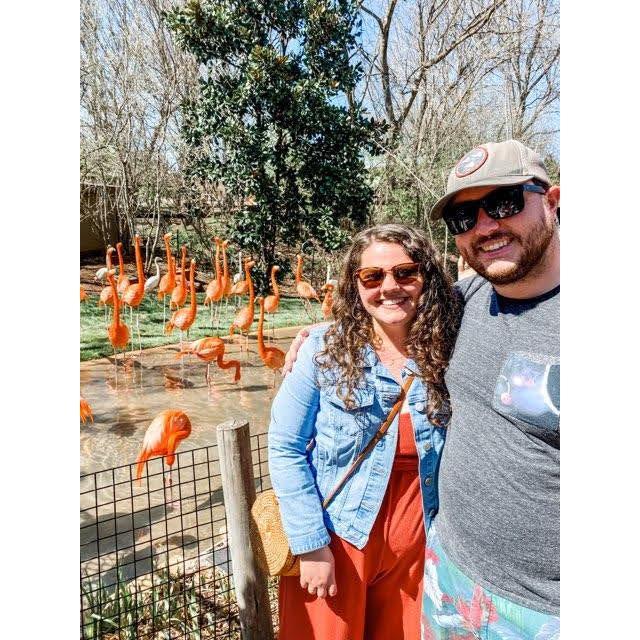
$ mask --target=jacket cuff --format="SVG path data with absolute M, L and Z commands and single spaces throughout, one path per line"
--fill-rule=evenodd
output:
M 331 538 L 326 527 L 321 530 L 311 534 L 307 534 L 290 538 L 289 542 L 292 554 L 298 555 L 316 550 L 328 545 L 331 541 Z

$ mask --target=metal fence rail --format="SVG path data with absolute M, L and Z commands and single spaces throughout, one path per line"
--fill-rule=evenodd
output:
M 179 452 L 171 470 L 160 457 L 149 460 L 140 482 L 135 479 L 135 463 L 80 476 L 81 595 L 81 638 L 88 640 L 142 639 L 155 640 L 240 638 L 238 613 L 233 590 L 233 572 L 229 550 L 217 445 Z M 266 434 L 251 435 L 252 462 L 257 494 L 270 487 L 266 451 Z M 275 625 L 277 617 L 277 598 L 274 588 L 270 588 L 270 602 Z

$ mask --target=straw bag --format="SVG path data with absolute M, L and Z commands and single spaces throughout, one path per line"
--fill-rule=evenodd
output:
M 256 555 L 258 563 L 267 574 L 273 576 L 296 576 L 300 574 L 300 558 L 292 554 L 289 545 L 283 526 L 277 498 L 273 490 L 269 489 L 259 494 L 251 509 L 250 528 L 253 550 Z M 365 457 L 385 434 L 401 407 L 413 381 L 415 375 L 409 375 L 396 402 L 380 428 L 359 455 L 343 477 L 323 501 L 322 507 L 325 509 L 338 492 L 355 471 Z

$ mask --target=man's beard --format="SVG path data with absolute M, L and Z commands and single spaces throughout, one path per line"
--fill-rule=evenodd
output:
M 508 233 L 495 235 L 494 239 L 503 238 L 518 241 L 522 249 L 522 254 L 518 261 L 509 268 L 504 269 L 497 273 L 488 271 L 493 265 L 485 266 L 476 256 L 480 253 L 480 249 L 475 246 L 472 254 L 467 251 L 460 251 L 463 257 L 469 265 L 480 275 L 493 284 L 500 285 L 511 284 L 527 276 L 533 269 L 539 265 L 554 235 L 554 225 L 548 223 L 543 216 L 525 238 Z M 483 239 L 482 243 L 486 243 L 488 239 Z

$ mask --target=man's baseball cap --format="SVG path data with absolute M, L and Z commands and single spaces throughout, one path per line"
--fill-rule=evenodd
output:
M 550 181 L 540 155 L 517 140 L 509 140 L 498 143 L 485 143 L 471 150 L 460 159 L 450 173 L 448 178 L 446 194 L 436 202 L 431 211 L 431 219 L 436 220 L 442 217 L 443 210 L 452 197 L 459 192 L 470 187 L 493 186 L 501 186 L 521 184 L 535 178 L 550 186 Z

